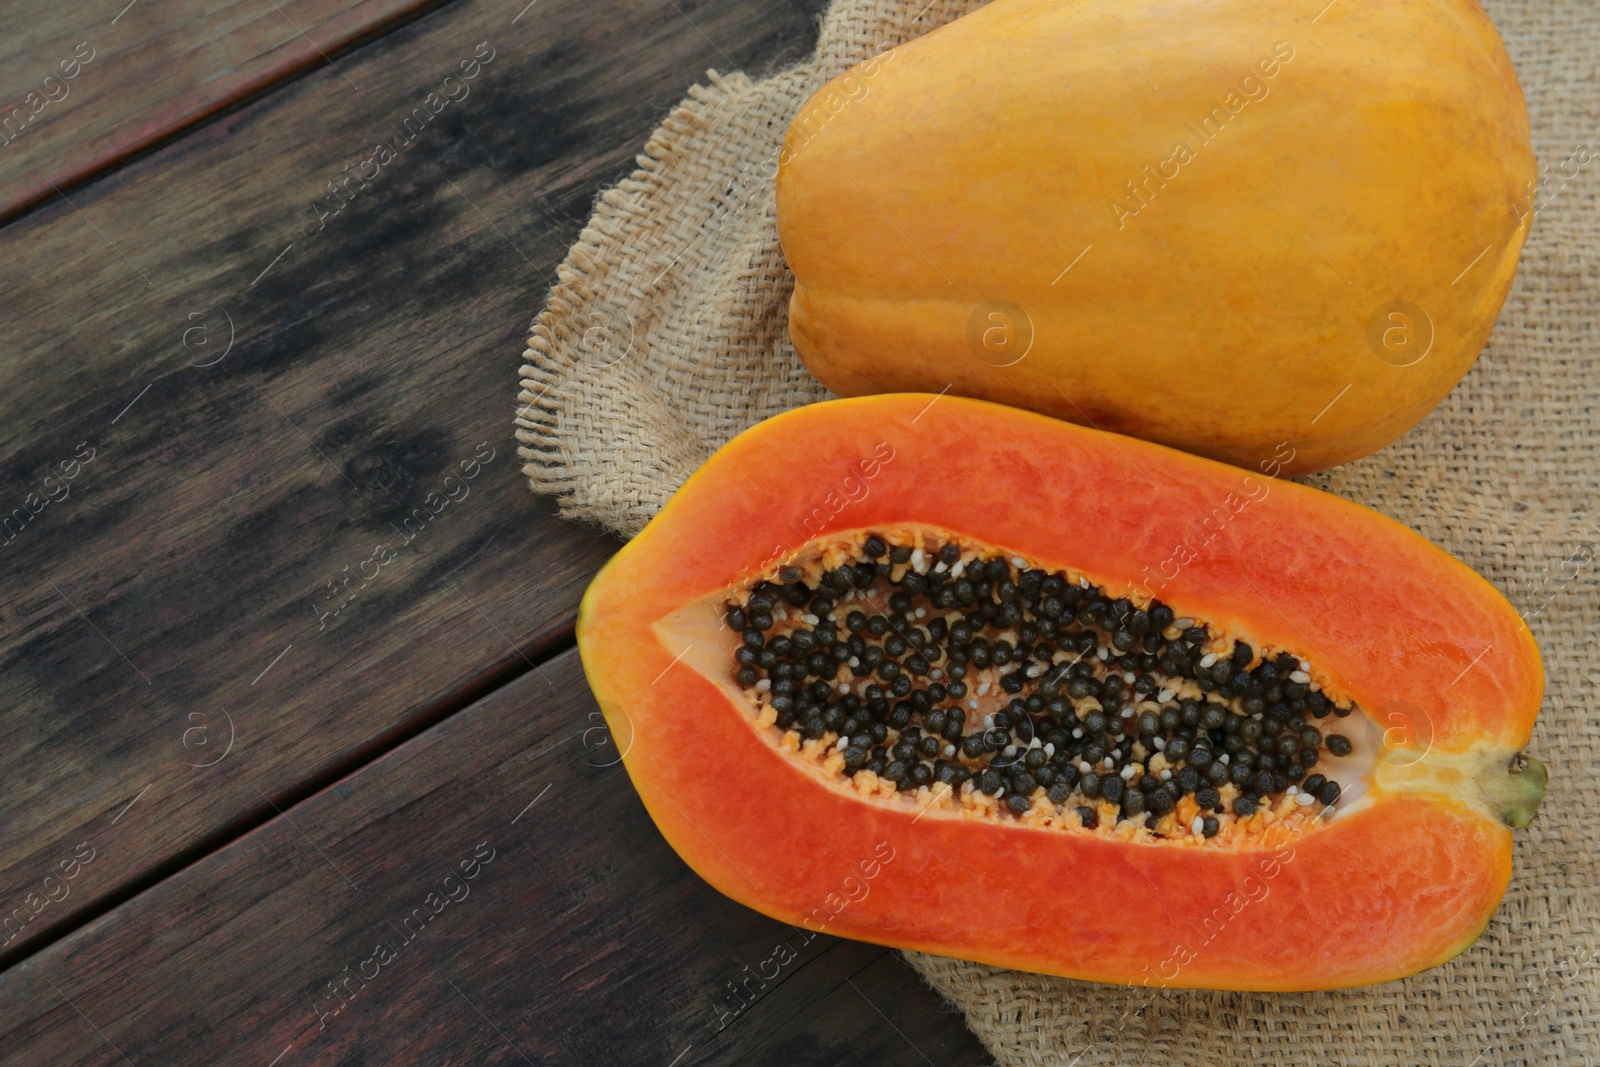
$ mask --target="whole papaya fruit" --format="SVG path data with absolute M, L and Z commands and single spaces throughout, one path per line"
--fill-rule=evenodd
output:
M 1376 451 L 1421 420 L 1471 368 L 1505 299 L 1529 227 L 1536 169 L 1521 90 L 1496 29 L 1472 0 L 1390 0 L 1380 3 L 1262 0 L 999 0 L 856 68 L 822 89 L 792 121 L 779 162 L 777 211 L 782 244 L 795 276 L 790 333 L 809 370 L 840 395 L 939 389 L 1012 404 L 1254 468 L 1286 441 L 1297 454 L 1287 473 L 1313 471 Z
M 798 928 L 1104 982 L 1267 990 L 1328 988 L 1387 980 L 1442 962 L 1468 947 L 1487 924 L 1511 877 L 1512 828 L 1531 821 L 1545 789 L 1544 768 L 1522 754 L 1542 701 L 1540 654 L 1517 612 L 1482 578 L 1408 528 L 1328 494 L 1158 446 L 967 398 L 891 394 L 811 405 L 761 423 L 724 446 L 596 577 L 580 608 L 577 637 L 585 671 L 645 807 L 681 857 L 721 892 Z

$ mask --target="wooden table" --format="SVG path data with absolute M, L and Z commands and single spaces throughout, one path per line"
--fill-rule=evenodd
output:
M 575 604 L 616 541 L 562 520 L 526 490 L 510 431 L 523 333 L 598 190 L 625 175 L 649 131 L 709 67 L 766 73 L 810 49 L 821 0 L 454 0 L 119 0 L 8 11 L 0 49 L 0 567 L 4 573 L 0 724 L 0 1061 L 7 1065 L 204 1064 L 977 1064 L 986 1056 L 955 1015 L 888 950 L 799 933 L 721 898 L 681 864 L 651 826 L 611 746 L 572 649 Z

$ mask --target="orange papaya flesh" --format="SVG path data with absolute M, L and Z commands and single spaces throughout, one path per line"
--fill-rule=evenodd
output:
M 595 580 L 581 608 L 577 637 L 587 674 L 646 807 L 680 856 L 722 892 L 771 916 L 818 931 L 1035 971 L 1111 982 L 1265 990 L 1332 988 L 1396 978 L 1450 958 L 1478 937 L 1509 882 L 1511 825 L 1526 825 L 1543 794 L 1543 767 L 1523 756 L 1543 691 L 1539 654 L 1514 608 L 1472 571 L 1401 525 L 1329 495 L 1153 445 L 978 401 L 922 395 L 889 395 L 810 406 L 762 423 L 721 449 Z M 827 621 L 813 611 L 820 590 L 841 640 L 888 641 L 876 614 L 931 638 L 932 619 L 960 615 L 919 594 L 891 603 L 907 572 L 934 574 L 948 544 L 968 568 L 1002 566 L 1011 585 L 1067 581 L 1110 606 L 1109 621 L 1068 622 L 1070 659 L 1088 634 L 1098 696 L 1074 696 L 1058 655 L 1011 693 L 999 679 L 1020 669 L 993 663 L 996 640 L 1022 644 L 1021 622 L 971 625 L 991 638 L 987 665 L 947 632 L 914 693 L 962 658 L 969 692 L 926 704 L 908 718 L 857 713 L 856 736 L 887 719 L 885 757 L 935 710 L 964 707 L 960 744 L 899 762 L 944 765 L 945 780 L 891 782 L 838 740 L 843 724 L 808 737 L 804 720 L 780 727 L 772 662 L 741 663 L 737 651 L 756 628 L 762 649 Z M 1129 815 L 1127 798 L 1148 773 L 1168 797 L 1190 760 L 1165 758 L 1188 702 L 1251 719 L 1237 683 L 1198 687 L 1200 650 L 1258 679 L 1268 663 L 1305 679 L 1254 720 L 1320 731 L 1314 762 L 1290 788 L 1227 781 L 1209 798 L 1194 790 Z M 1115 722 L 1105 738 L 1113 764 L 1132 768 L 1118 802 L 1084 794 L 1082 766 L 1070 794 L 1033 782 L 1026 806 L 985 788 L 986 769 L 1017 785 L 1015 762 L 1050 737 L 1068 749 L 1095 710 Z M 1108 648 L 1136 611 L 1158 624 L 1157 662 L 1149 671 L 1120 735 L 1123 699 L 1103 684 L 1130 653 Z M 1204 734 L 1220 755 L 1255 761 L 1275 735 L 1188 729 L 1189 756 Z M 962 746 L 1019 699 L 1025 703 L 1003 746 L 968 757 Z M 866 685 L 893 690 L 880 671 L 861 678 L 846 663 L 829 679 L 867 705 Z M 853 572 L 863 590 L 829 597 L 828 574 L 874 559 L 890 566 Z M 1070 709 L 1025 705 L 1041 689 L 1070 698 Z M 1157 708 L 1179 718 L 1141 731 Z M 1042 605 L 1039 586 L 1017 593 L 1023 604 Z M 1237 801 L 1254 795 L 1257 811 L 1240 815 Z M 975 771 L 972 781 L 951 781 L 955 766 Z M 1051 754 L 1056 785 L 1071 776 Z M 1003 602 L 997 579 L 985 599 Z

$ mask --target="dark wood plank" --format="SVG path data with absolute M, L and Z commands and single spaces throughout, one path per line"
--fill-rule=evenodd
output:
M 270 5 L 244 0 L 115 0 L 102 4 L 34 3 L 31 10 L 7 12 L 7 33 L 0 35 L 0 220 L 56 194 L 54 186 L 66 188 L 157 141 L 310 66 L 336 63 L 340 52 L 362 38 L 377 33 L 440 0 L 275 0 Z
M 842 1064 L 904 1063 L 915 1066 L 992 1063 L 954 1009 L 940 1001 L 897 954 L 859 943 L 841 942 L 828 953 L 827 967 L 812 967 L 797 975 L 782 988 L 781 996 L 745 1026 L 731 1031 L 728 1040 L 717 1048 L 714 1062 L 732 1065 L 755 1062 L 781 1064 L 787 1067 L 835 1067 Z
M 5 961 L 261 821 L 275 800 L 330 780 L 532 663 L 564 640 L 586 580 L 616 545 L 611 538 L 561 522 L 528 494 L 515 466 L 511 424 L 524 330 L 599 186 L 625 174 L 649 130 L 708 66 L 737 62 L 755 71 L 809 48 L 812 13 L 788 3 L 543 0 L 518 21 L 504 2 L 454 4 L 350 55 L 340 66 L 364 88 L 354 95 L 332 69 L 312 75 L 0 232 L 0 525 L 0 619 L 0 795 L 7 823 L 0 844 L 0 925 Z M 340 211 L 320 220 L 313 207 L 355 152 L 385 137 L 465 62 L 474 73 L 467 98 L 447 105 Z M 80 844 L 97 851 L 67 882 L 62 868 Z
M 675 1064 L 961 1065 L 985 1063 L 983 1051 L 951 1012 L 886 950 L 798 932 L 723 898 L 682 864 L 655 830 L 617 761 L 572 650 L 527 675 L 0 976 L 0 1060 L 25 1064 L 216 1064 L 401 1064 L 486 1063 Z M 731 984 L 746 983 L 761 970 L 741 1011 L 729 1012 Z M 796 949 L 793 961 L 763 966 L 785 942 Z M 108 852 L 132 834 L 114 831 L 101 840 Z

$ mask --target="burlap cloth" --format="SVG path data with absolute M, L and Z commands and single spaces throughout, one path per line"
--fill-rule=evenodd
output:
M 1549 169 L 1522 268 L 1488 347 L 1469 376 L 1422 425 L 1377 455 L 1306 480 L 1406 522 L 1486 575 L 1523 611 L 1544 653 L 1550 682 L 1531 748 L 1552 770 L 1548 798 L 1534 827 L 1518 834 L 1511 890 L 1480 942 L 1457 960 L 1410 979 L 1358 990 L 1297 995 L 1127 989 L 1036 976 L 914 953 L 905 957 L 957 1009 L 1002 1065 L 1194 1064 L 1489 1065 L 1600 1064 L 1600 873 L 1593 836 L 1600 827 L 1600 780 L 1591 777 L 1600 740 L 1596 635 L 1600 393 L 1597 187 L 1600 183 L 1600 8 L 1593 3 L 1496 0 L 1488 9 L 1505 36 L 1527 97 L 1537 155 Z M 981 6 L 966 0 L 834 0 L 812 59 L 755 84 L 736 71 L 696 87 L 650 139 L 633 176 L 603 194 L 532 329 L 521 373 L 517 433 L 532 488 L 559 501 L 564 513 L 631 536 L 718 446 L 757 420 L 827 395 L 804 371 L 786 335 L 790 282 L 775 230 L 773 167 L 786 124 L 813 90 L 849 65 Z

